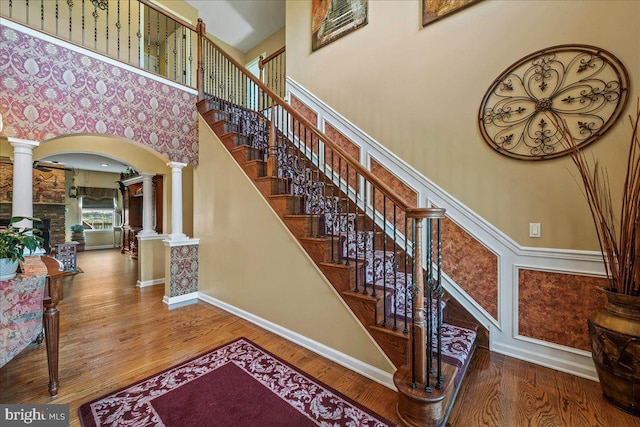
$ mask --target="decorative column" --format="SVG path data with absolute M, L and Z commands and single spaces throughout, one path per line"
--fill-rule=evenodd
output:
M 143 187 L 142 191 L 143 205 L 143 228 L 139 233 L 139 235 L 147 236 L 158 235 L 154 228 L 153 221 L 154 216 L 153 207 L 153 183 L 152 181 L 155 174 L 151 173 L 146 173 L 142 172 L 142 181 Z
M 198 251 L 199 239 L 193 239 L 186 236 L 182 230 L 182 170 L 187 164 L 176 162 L 170 162 L 166 164 L 172 169 L 171 224 L 171 233 L 164 242 L 165 248 L 165 294 L 162 301 L 171 309 L 197 302 L 198 298 Z
M 33 158 L 33 149 L 39 145 L 39 142 L 18 139 L 12 138 L 8 138 L 10 144 L 14 147 L 13 182 L 12 211 L 12 216 L 33 217 L 33 174 L 32 170 Z M 14 225 L 20 229 L 32 226 L 32 222 L 28 220 L 23 220 Z
M 188 238 L 183 232 L 182 227 L 183 223 L 182 216 L 182 169 L 188 164 L 177 162 L 173 162 L 173 161 L 166 164 L 172 169 L 172 186 L 171 209 L 172 214 L 171 223 L 171 233 L 168 238 L 171 240 L 184 240 Z

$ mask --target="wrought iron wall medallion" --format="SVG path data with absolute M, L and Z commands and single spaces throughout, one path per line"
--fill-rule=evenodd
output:
M 553 158 L 568 154 L 568 147 L 556 125 L 564 120 L 578 147 L 583 147 L 599 138 L 616 122 L 625 108 L 629 92 L 629 79 L 627 71 L 619 60 L 609 52 L 592 46 L 582 45 L 562 45 L 541 50 L 522 58 L 502 73 L 492 84 L 485 95 L 479 111 L 479 123 L 482 136 L 489 145 L 503 155 L 523 160 L 540 160 Z

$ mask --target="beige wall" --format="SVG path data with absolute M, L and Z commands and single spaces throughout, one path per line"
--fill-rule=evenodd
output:
M 477 124 L 478 110 L 487 87 L 512 63 L 537 50 L 561 44 L 589 44 L 609 50 L 624 63 L 631 77 L 631 101 L 627 113 L 633 110 L 640 91 L 640 1 L 496 1 L 486 0 L 424 28 L 421 24 L 420 1 L 377 1 L 369 1 L 369 24 L 312 53 L 311 48 L 311 1 L 295 1 L 286 3 L 287 73 L 291 77 L 438 185 L 523 246 L 597 250 L 597 242 L 586 203 L 572 176 L 573 170 L 567 158 L 536 162 L 518 161 L 498 154 L 482 140 Z M 630 133 L 628 122 L 618 123 L 605 137 L 588 148 L 602 165 L 608 166 L 613 189 L 620 188 L 622 170 Z M 542 223 L 542 239 L 528 238 L 529 222 Z
M 245 56 L 245 64 L 253 61 L 265 52 L 267 57 L 268 56 L 277 50 L 285 46 L 286 32 L 285 27 L 281 27 L 283 28 L 279 29 L 258 45 L 247 52 Z
M 139 247 L 138 260 L 138 280 L 144 285 L 149 285 L 149 283 L 143 283 L 165 278 L 165 248 L 162 239 L 144 239 L 142 240 L 138 240 Z
M 393 367 L 364 331 L 360 324 L 279 219 L 204 121 L 200 117 L 200 163 L 194 174 L 194 217 L 195 237 L 200 238 L 199 253 L 199 291 L 338 350 L 364 362 L 392 373 Z

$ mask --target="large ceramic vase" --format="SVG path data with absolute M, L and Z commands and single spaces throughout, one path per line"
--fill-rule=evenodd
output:
M 636 416 L 640 416 L 640 298 L 606 291 L 607 302 L 604 308 L 588 320 L 592 351 L 592 355 L 596 368 L 604 397 L 614 405 Z

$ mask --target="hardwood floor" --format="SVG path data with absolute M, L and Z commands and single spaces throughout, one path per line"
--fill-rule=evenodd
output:
M 65 279 L 64 299 L 59 306 L 61 312 L 60 391 L 57 399 L 51 400 L 47 392 L 47 365 L 44 345 L 28 347 L 0 370 L 0 403 L 43 403 L 70 404 L 71 426 L 78 426 L 77 409 L 81 404 L 195 356 L 240 336 L 244 336 L 390 420 L 399 423 L 395 410 L 395 392 L 239 318 L 203 302 L 169 311 L 162 301 L 164 290 L 162 285 L 140 289 L 135 287 L 137 264 L 115 250 L 80 252 L 78 264 L 85 272 Z M 603 400 L 597 383 L 482 350 L 477 350 L 449 419 L 448 426 L 573 426 L 640 427 L 640 420 L 616 409 Z

